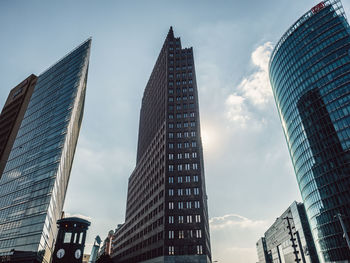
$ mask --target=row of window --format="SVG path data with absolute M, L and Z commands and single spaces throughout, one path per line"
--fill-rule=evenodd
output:
M 188 142 L 183 142 L 185 143 L 180 142 L 175 144 L 173 143 L 169 143 L 168 146 L 169 149 L 174 149 L 176 144 L 177 149 L 188 148 L 192 147 L 193 148 L 197 147 L 197 142 L 195 141 L 190 142 L 192 143 Z
M 196 254 L 200 255 L 203 254 L 203 249 L 202 245 L 197 245 L 196 248 Z M 169 246 L 169 255 L 175 255 L 175 247 L 173 246 Z
M 176 124 L 176 128 L 180 128 L 184 127 L 182 128 L 194 127 L 196 126 L 196 122 L 194 121 L 190 121 L 192 122 L 183 122 L 185 123 L 177 122 Z M 169 123 L 168 126 L 171 129 L 175 128 L 174 127 L 174 123 Z
M 186 88 L 188 87 L 183 87 L 182 89 L 180 88 L 176 88 L 176 94 L 180 95 L 182 90 L 182 93 L 187 93 L 187 91 L 191 93 L 194 91 L 193 87 L 189 86 L 191 87 Z M 168 91 L 169 94 L 174 94 L 174 89 L 170 88 Z
M 176 72 L 177 71 L 182 70 L 192 70 L 192 65 L 183 65 L 182 67 L 178 66 L 175 67 Z M 173 71 L 174 69 L 174 67 L 169 67 L 169 71 Z
M 187 230 L 185 236 L 185 232 L 186 231 L 182 230 L 177 231 L 178 236 L 177 234 L 175 237 L 175 231 L 171 230 L 169 231 L 168 232 L 168 237 L 169 239 L 173 239 L 178 238 L 178 239 L 191 238 L 195 237 L 196 238 L 202 238 L 202 234 L 201 230 Z
M 191 79 L 190 79 L 187 81 L 188 80 L 176 81 L 176 85 L 178 86 L 182 85 L 193 84 L 193 80 Z M 169 85 L 170 87 L 174 86 L 174 82 L 173 81 L 169 81 Z
M 191 168 L 191 164 L 183 164 L 185 165 L 181 164 L 177 165 L 177 171 L 181 171 L 185 170 L 186 171 L 190 171 L 191 169 L 194 170 L 198 170 L 198 165 L 197 163 L 193 163 Z M 171 164 L 172 165 L 168 165 L 168 171 L 171 172 L 175 171 L 175 166 Z
M 176 134 L 176 139 L 177 138 L 182 138 L 182 137 L 186 138 L 190 137 L 194 137 L 196 136 L 196 132 L 194 131 L 189 132 L 185 131 L 187 132 L 177 132 Z M 168 138 L 172 139 L 173 138 L 175 138 L 175 137 L 174 137 L 175 133 L 171 132 L 169 133 L 168 134 Z
M 192 203 L 191 201 L 183 202 L 181 201 L 176 203 L 178 204 L 177 208 L 180 209 L 184 209 L 184 208 L 188 209 L 192 209 Z M 174 202 L 169 202 L 168 205 L 170 210 L 173 210 L 175 206 L 174 207 Z M 196 201 L 194 202 L 195 206 L 194 208 L 199 208 L 200 204 L 199 201 Z M 194 195 L 198 195 L 199 194 L 199 190 L 198 188 L 194 188 Z M 199 217 L 199 221 L 196 220 L 196 224 L 198 222 L 198 223 L 200 222 L 200 218 Z M 184 205 L 185 203 L 185 207 Z
M 192 77 L 192 72 L 187 73 L 189 74 L 183 73 L 182 74 L 178 73 L 176 74 L 176 78 L 182 78 L 180 77 L 184 78 L 187 78 L 187 76 L 190 77 Z M 169 74 L 169 78 L 172 79 L 174 78 L 174 74 Z
M 192 181 L 194 182 L 198 182 L 199 177 L 197 176 L 199 175 L 196 175 L 192 176 Z M 182 176 L 178 176 L 177 179 L 177 183 L 183 183 L 184 181 L 183 182 L 183 178 Z M 187 183 L 191 182 L 191 176 L 185 176 L 184 179 L 185 177 L 185 182 Z M 170 184 L 174 183 L 174 177 L 170 176 L 169 178 L 169 182 Z
M 191 104 L 182 104 L 184 105 L 178 104 L 176 106 L 176 110 L 180 110 L 184 109 L 185 110 L 190 109 L 194 109 L 195 107 L 194 103 L 189 103 Z M 169 105 L 168 107 L 169 111 L 173 111 L 174 109 L 174 105 Z
M 179 101 L 184 100 L 182 101 L 193 100 L 194 98 L 194 96 L 193 95 L 189 95 L 188 97 L 186 96 L 182 96 L 184 97 L 178 96 L 176 97 L 176 101 Z M 174 97 L 169 97 L 168 101 L 170 102 L 174 102 Z
M 193 152 L 191 153 L 186 152 L 186 153 L 182 154 L 184 153 L 177 153 L 176 156 L 178 160 L 180 160 L 184 158 L 185 159 L 193 158 L 197 158 L 197 152 Z M 174 160 L 175 155 L 173 153 L 169 153 L 171 154 L 168 154 L 168 160 Z M 181 168 L 177 168 L 182 170 L 182 166 Z

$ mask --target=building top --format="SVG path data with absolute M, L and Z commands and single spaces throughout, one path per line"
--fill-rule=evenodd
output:
M 84 219 L 76 217 L 68 217 L 70 218 L 65 218 L 57 220 L 57 224 L 61 225 L 66 224 L 75 223 L 79 224 L 84 225 L 87 227 L 90 226 L 91 223 L 88 221 Z
M 321 2 L 312 8 L 299 18 L 283 35 L 277 43 L 272 52 L 269 63 L 269 69 L 270 67 L 272 62 L 274 58 L 274 57 L 280 48 L 289 36 L 293 34 L 302 24 L 315 14 L 317 13 L 324 8 L 328 6 L 332 5 L 336 13 L 340 16 L 346 17 L 343 7 L 340 0 L 327 0 Z

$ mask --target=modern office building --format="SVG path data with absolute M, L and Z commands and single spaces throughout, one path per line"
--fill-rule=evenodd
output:
M 11 127 L 7 133 L 7 141 L 3 144 L 5 149 L 6 161 L 0 181 L 0 256 L 1 262 L 50 262 L 57 231 L 56 221 L 60 219 L 78 137 L 83 114 L 91 41 L 89 39 L 36 78 L 33 74 L 11 91 L 0 118 L 1 127 Z M 7 116 L 14 116 L 9 119 L 8 125 L 6 123 Z M 7 157 L 6 152 L 10 144 L 10 150 Z M 17 97 L 20 101 L 16 102 Z
M 270 263 L 268 256 L 266 245 L 266 242 L 264 237 L 262 237 L 257 241 L 256 246 L 258 257 L 258 263 Z
M 204 173 L 202 146 L 200 132 L 198 97 L 192 48 L 182 48 L 180 38 L 175 38 L 172 28 L 170 28 L 143 95 L 140 117 L 137 156 L 137 164 L 129 179 L 126 214 L 125 223 L 116 230 L 113 241 L 113 250 L 112 255 L 115 262 L 145 262 L 149 263 L 158 262 L 211 262 L 207 201 Z
M 350 262 L 350 251 L 343 236 L 343 232 L 339 219 L 335 217 L 339 212 L 342 216 L 345 228 L 350 231 L 350 107 L 350 28 L 340 1 L 336 0 L 328 0 L 320 3 L 307 12 L 289 28 L 279 41 L 272 53 L 269 68 L 270 79 L 274 95 L 290 154 L 318 253 L 321 262 Z
M 303 204 L 301 203 L 293 202 L 281 216 L 277 218 L 273 225 L 267 230 L 262 238 L 256 243 L 259 263 L 293 263 L 297 262 L 304 263 L 317 263 L 319 262 L 314 243 Z

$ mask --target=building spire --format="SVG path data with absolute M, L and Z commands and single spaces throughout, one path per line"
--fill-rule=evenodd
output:
M 169 38 L 171 39 L 175 38 L 174 37 L 173 27 L 171 25 L 167 36 L 168 40 Z

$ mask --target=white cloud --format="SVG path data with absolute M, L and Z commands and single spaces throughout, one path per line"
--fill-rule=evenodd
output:
M 257 262 L 257 253 L 255 247 L 256 241 L 260 238 L 259 233 L 262 234 L 268 225 L 267 221 L 259 220 L 253 220 L 237 214 L 228 214 L 223 216 L 211 218 L 210 221 L 211 238 L 213 261 L 218 260 L 216 261 L 225 263 L 238 262 Z
M 251 53 L 251 60 L 255 70 L 249 75 L 243 78 L 234 92 L 227 97 L 226 102 L 226 114 L 228 119 L 233 122 L 243 124 L 250 119 L 254 119 L 252 115 L 252 111 L 260 110 L 264 109 L 267 104 L 272 101 L 272 92 L 269 81 L 268 70 L 268 64 L 271 53 L 273 47 L 271 42 L 267 42 L 259 46 Z

